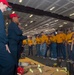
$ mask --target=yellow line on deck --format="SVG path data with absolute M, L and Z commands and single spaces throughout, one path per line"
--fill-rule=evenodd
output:
M 39 62 L 34 60 L 27 57 L 23 58 L 25 59 L 20 59 L 19 62 L 29 62 L 41 65 L 41 66 L 45 66 L 45 65 Z

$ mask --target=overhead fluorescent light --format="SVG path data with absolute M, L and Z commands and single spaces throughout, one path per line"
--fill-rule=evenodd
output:
M 70 16 L 74 16 L 74 13 L 73 13 L 71 14 L 70 15 Z
M 55 28 L 51 28 L 51 29 L 48 30 L 50 31 L 55 31 Z
M 20 4 L 23 0 L 19 0 Z
M 51 9 L 50 7 L 50 11 L 51 11 L 56 7 L 52 7 Z
M 29 18 L 33 17 L 33 15 L 32 13 L 29 17 L 31 17 Z
M 16 12 L 14 11 L 11 13 L 14 14 Z
M 46 33 L 48 30 L 45 30 Z
M 64 22 L 64 24 L 67 24 L 67 22 Z
M 27 24 L 24 26 L 29 26 Z
M 33 23 L 33 21 L 30 21 L 30 23 Z
M 63 25 L 58 26 L 61 27 L 63 27 Z
M 50 24 L 44 24 L 48 26 Z
M 56 23 L 58 20 L 55 20 Z
M 55 28 L 52 28 L 52 30 L 55 30 Z

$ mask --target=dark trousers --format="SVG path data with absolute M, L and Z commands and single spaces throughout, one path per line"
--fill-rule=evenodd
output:
M 66 46 L 64 42 L 63 44 L 63 56 L 65 60 L 66 58 Z
M 57 54 L 58 58 L 61 58 L 66 59 L 66 51 L 64 49 L 64 44 L 62 43 L 57 43 Z
M 68 55 L 68 59 L 73 60 L 74 62 L 74 46 L 73 44 L 73 49 L 71 51 L 71 45 L 68 44 L 67 47 Z
M 14 75 L 14 71 L 15 63 L 11 55 L 11 53 L 10 55 L 6 49 L 5 45 L 4 44 L 0 44 L 0 75 Z
M 12 56 L 16 64 L 15 69 L 15 74 L 13 75 L 17 75 L 17 71 L 18 63 L 18 52 L 17 54 L 18 50 L 18 42 L 12 39 L 9 39 L 9 46 L 11 53 Z
M 56 43 L 51 43 L 51 57 L 53 58 L 57 58 L 57 52 L 56 47 Z
M 45 57 L 47 47 L 46 43 L 44 43 L 40 45 L 40 49 L 41 53 L 42 56 Z
M 50 51 L 50 46 L 48 45 L 46 50 L 45 57 L 47 57 L 47 52 Z
M 21 56 L 21 54 L 23 51 L 21 50 L 23 50 L 22 46 L 22 42 L 21 40 L 18 44 L 17 56 L 17 62 L 18 62 Z
M 72 53 L 71 48 L 71 44 L 67 44 L 67 47 L 68 59 L 72 59 Z
M 9 46 L 11 53 L 12 56 L 17 66 L 17 54 L 18 46 L 16 42 L 12 40 L 9 40 Z M 12 43 L 12 41 L 13 41 L 13 42 Z
M 31 55 L 29 54 L 33 55 L 33 46 L 29 46 L 29 50 L 28 55 Z
M 36 46 L 37 54 L 35 55 L 40 56 L 41 56 L 40 48 L 40 44 L 38 44 Z
M 74 46 L 73 44 L 73 48 L 71 52 L 72 53 L 71 56 L 71 60 L 73 60 L 74 62 Z

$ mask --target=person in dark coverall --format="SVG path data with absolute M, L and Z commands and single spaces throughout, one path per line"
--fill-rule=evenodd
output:
M 10 50 L 16 64 L 16 70 L 18 66 L 18 52 L 19 48 L 18 50 L 19 45 L 19 42 L 24 39 L 28 37 L 26 37 L 22 36 L 22 31 L 18 26 L 19 22 L 19 18 L 18 20 L 19 16 L 15 13 L 14 14 L 10 14 L 11 22 L 9 25 L 8 29 L 8 33 L 9 45 Z M 16 75 L 16 73 L 14 74 Z
M 7 1 L 5 0 L 0 0 L 0 75 L 15 75 L 13 74 L 14 72 L 14 68 L 15 64 L 13 58 L 12 58 L 10 50 L 7 43 L 8 43 L 8 40 L 6 36 L 5 25 L 4 27 L 5 24 L 3 14 L 4 10 L 5 12 L 6 10 L 9 5 Z
M 17 51 L 18 57 L 18 62 L 21 56 L 21 52 L 23 51 L 22 42 L 24 40 L 20 40 L 22 41 L 19 41 L 18 46 L 18 53 Z M 22 32 L 22 28 L 23 29 L 21 25 L 20 26 L 20 22 L 18 26 Z M 27 38 L 27 36 L 23 36 L 25 37 L 26 40 Z M 22 37 L 23 32 L 22 33 L 21 35 Z

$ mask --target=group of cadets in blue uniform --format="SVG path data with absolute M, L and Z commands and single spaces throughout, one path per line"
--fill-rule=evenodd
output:
M 17 75 L 17 70 L 16 72 L 17 69 L 19 57 L 19 55 L 18 55 L 20 51 L 21 43 L 22 40 L 28 38 L 26 36 L 22 36 L 22 31 L 18 26 L 18 21 L 19 23 L 18 19 L 18 15 L 16 14 L 12 14 L 10 15 L 11 21 L 11 22 L 8 28 L 8 37 L 6 36 L 5 25 L 4 21 L 3 12 L 6 11 L 6 10 L 9 5 L 7 1 L 5 0 L 0 0 L 0 7 L 1 5 L 0 10 L 0 75 Z

